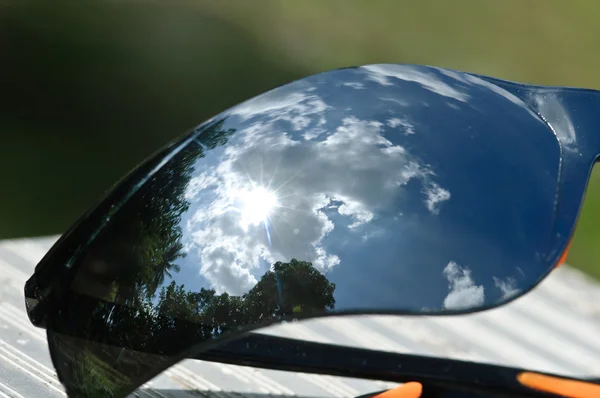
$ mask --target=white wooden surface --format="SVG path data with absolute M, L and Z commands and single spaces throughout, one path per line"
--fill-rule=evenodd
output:
M 600 287 L 576 270 L 565 266 L 557 270 L 534 291 L 507 306 L 484 313 L 453 318 L 429 318 L 411 319 L 385 316 L 324 319 L 281 325 L 261 332 L 317 341 L 429 355 L 442 355 L 448 357 L 527 367 L 533 369 L 580 376 L 600 376 Z M 57 237 L 0 241 L 0 398 L 60 397 L 65 395 L 56 377 L 48 354 L 44 331 L 31 326 L 24 311 L 23 284 L 31 274 L 35 265 Z M 136 395 L 144 397 L 190 397 L 199 392 L 206 396 L 229 397 L 249 396 L 352 397 L 392 385 L 368 381 L 264 370 L 188 360 L 173 367 L 138 391 Z

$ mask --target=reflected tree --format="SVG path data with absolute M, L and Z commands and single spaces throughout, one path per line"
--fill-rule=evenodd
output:
M 197 140 L 200 143 L 208 149 L 213 149 L 219 146 L 225 145 L 229 139 L 229 137 L 237 130 L 232 128 L 226 129 L 223 126 L 225 122 L 225 119 L 221 119 L 211 122 L 206 126 L 202 126 L 201 129 L 202 130 Z
M 293 259 L 288 263 L 277 262 L 273 265 L 273 269 L 266 273 L 260 280 L 244 297 L 251 319 L 255 321 L 265 317 L 274 319 L 297 312 L 306 313 L 320 312 L 334 308 L 335 304 L 334 296 L 335 286 L 309 262 Z
M 159 302 L 156 306 L 157 319 L 163 319 L 155 324 L 160 326 L 155 331 L 158 336 L 168 336 L 186 344 L 190 344 L 219 336 L 226 332 L 251 325 L 266 323 L 283 319 L 294 314 L 309 314 L 333 309 L 335 305 L 335 284 L 331 282 L 309 262 L 292 259 L 289 263 L 277 262 L 273 266 L 248 293 L 241 296 L 233 296 L 226 293 L 217 295 L 215 290 L 202 288 L 200 292 L 186 291 L 184 285 L 178 285 L 174 282 L 161 290 Z

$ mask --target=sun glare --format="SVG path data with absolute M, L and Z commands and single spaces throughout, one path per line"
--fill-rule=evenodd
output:
M 239 209 L 241 216 L 240 224 L 244 230 L 247 230 L 249 226 L 257 226 L 260 224 L 267 224 L 269 217 L 278 205 L 277 197 L 274 193 L 261 186 L 256 186 L 251 189 L 238 192 L 236 196 L 240 203 Z

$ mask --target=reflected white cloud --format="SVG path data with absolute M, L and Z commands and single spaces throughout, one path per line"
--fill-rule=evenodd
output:
M 439 207 L 442 202 L 449 200 L 451 196 L 450 192 L 442 188 L 436 183 L 430 183 L 425 191 L 426 197 L 426 205 L 429 211 L 435 214 L 439 214 Z
M 555 94 L 551 93 L 546 93 L 542 95 L 538 94 L 532 95 L 533 104 L 539 113 L 556 135 L 565 150 L 576 150 L 577 139 L 575 129 L 569 114 Z
M 284 95 L 278 90 L 271 91 L 254 98 L 230 109 L 227 114 L 240 116 L 243 120 L 260 115 L 268 114 L 271 121 L 280 120 L 284 120 L 290 122 L 295 130 L 300 130 L 306 128 L 312 116 L 323 112 L 329 108 L 321 98 L 312 93 L 311 87 L 303 91 L 292 91 Z
M 502 292 L 503 299 L 506 299 L 516 295 L 521 291 L 517 288 L 515 279 L 510 277 L 503 280 L 493 276 L 494 283 L 497 288 Z
M 365 88 L 363 83 L 357 82 L 346 82 L 342 84 L 345 86 L 347 86 L 356 89 L 363 89 Z
M 413 125 L 406 120 L 400 118 L 394 117 L 396 118 L 391 118 L 387 121 L 387 125 L 392 128 L 402 127 L 403 130 L 405 135 L 410 135 L 415 134 L 415 130 Z
M 469 96 L 465 93 L 459 92 L 458 90 L 439 79 L 433 73 L 426 73 L 421 70 L 405 65 L 383 64 L 377 64 L 360 67 L 367 72 L 370 79 L 382 85 L 387 86 L 393 85 L 393 78 L 419 83 L 426 89 L 443 96 L 452 98 L 462 102 L 468 102 Z
M 190 201 L 197 196 L 200 190 L 210 186 L 214 186 L 218 184 L 218 179 L 214 175 L 204 174 L 204 173 L 192 179 L 188 185 L 186 186 L 186 190 L 184 196 L 187 201 Z
M 434 173 L 409 155 L 403 147 L 394 144 L 383 135 L 385 125 L 380 122 L 347 117 L 333 130 L 322 129 L 317 136 L 296 140 L 293 135 L 281 130 L 287 125 L 294 129 L 298 126 L 299 113 L 307 119 L 302 125 L 314 125 L 326 118 L 327 105 L 313 92 L 301 94 L 289 93 L 280 102 L 274 97 L 261 100 L 260 104 L 246 104 L 231 112 L 247 120 L 261 114 L 261 119 L 236 132 L 235 139 L 228 142 L 218 166 L 206 169 L 193 178 L 186 193 L 188 198 L 198 195 L 210 196 L 211 200 L 188 221 L 187 229 L 193 241 L 193 248 L 200 259 L 200 272 L 218 292 L 241 294 L 252 287 L 270 264 L 295 258 L 311 262 L 323 272 L 342 265 L 338 254 L 328 249 L 324 239 L 335 230 L 343 230 L 356 235 L 357 242 L 376 238 L 381 234 L 375 229 L 369 229 L 379 210 L 390 208 L 401 192 L 399 188 L 415 177 L 423 183 L 425 195 L 423 206 L 436 213 L 440 202 L 449 198 L 449 194 L 432 181 Z M 338 215 L 334 224 L 332 212 Z
M 443 270 L 443 274 L 448 281 L 450 290 L 443 304 L 445 309 L 462 309 L 480 306 L 484 303 L 485 296 L 484 291 L 484 286 L 475 284 L 471 276 L 471 272 L 468 268 L 459 266 L 456 262 L 450 261 Z
M 370 239 L 380 237 L 384 235 L 385 233 L 386 232 L 382 229 L 373 229 L 373 230 L 366 233 L 361 238 L 363 242 L 365 242 Z
M 323 128 L 314 128 L 306 131 L 302 136 L 305 140 L 311 140 L 317 138 L 323 134 L 327 132 L 327 130 Z
M 411 104 L 407 99 L 403 99 L 388 97 L 381 97 L 380 100 L 394 103 L 403 107 L 406 107 L 410 105 Z
M 525 110 L 533 116 L 539 121 L 539 116 L 521 99 L 503 88 L 497 85 L 476 76 L 464 73 L 460 73 L 450 70 L 437 68 L 442 74 L 455 79 L 465 84 L 484 87 L 497 94 L 503 97 L 509 101 Z
M 361 225 L 369 222 L 373 219 L 374 215 L 373 213 L 367 210 L 363 204 L 357 201 L 350 198 L 343 198 L 338 196 L 334 199 L 344 203 L 337 208 L 339 214 L 351 217 L 353 218 L 353 223 L 348 226 L 350 229 L 355 228 Z

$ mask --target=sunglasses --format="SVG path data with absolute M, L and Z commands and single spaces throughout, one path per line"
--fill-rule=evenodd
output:
M 517 370 L 470 363 L 333 346 L 255 334 L 251 331 L 279 322 L 323 316 L 362 314 L 447 315 L 470 313 L 503 305 L 530 291 L 564 260 L 577 220 L 590 174 L 600 151 L 600 133 L 596 131 L 600 96 L 593 90 L 526 85 L 458 71 L 424 66 L 384 64 L 341 69 L 310 76 L 267 92 L 215 116 L 154 154 L 119 182 L 69 229 L 41 260 L 25 287 L 26 308 L 32 324 L 46 329 L 53 362 L 69 396 L 123 396 L 184 358 L 399 381 L 448 381 L 447 363 L 453 363 L 451 380 L 472 386 L 486 384 L 506 393 L 526 394 L 516 379 Z M 395 364 L 406 363 L 401 372 Z

